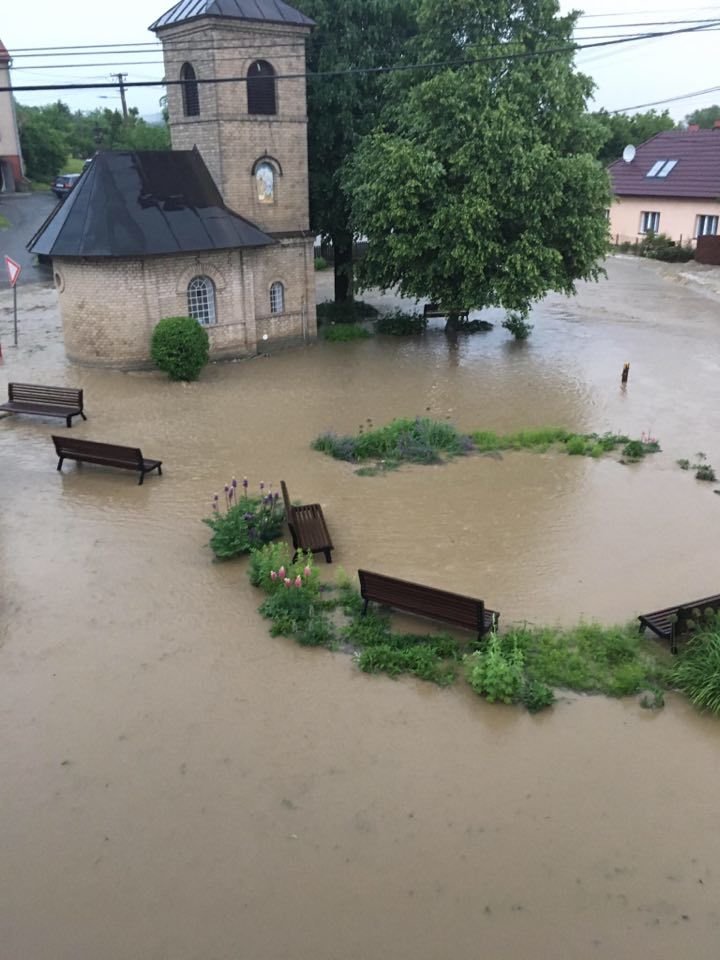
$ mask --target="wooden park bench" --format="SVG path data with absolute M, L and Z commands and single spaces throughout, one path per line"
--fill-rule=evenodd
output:
M 79 463 L 89 463 L 126 469 L 135 470 L 140 474 L 139 485 L 143 483 L 145 474 L 155 470 L 162 476 L 162 461 L 145 459 L 139 448 L 135 448 L 77 438 L 54 436 L 52 438 L 59 459 L 57 470 L 61 471 L 64 459 L 73 460 Z
M 499 621 L 499 613 L 486 608 L 482 600 L 427 586 L 363 570 L 358 570 L 362 597 L 365 601 L 362 614 L 366 612 L 370 601 L 432 619 L 444 621 L 469 630 L 477 631 L 479 639 Z
M 469 318 L 469 311 L 467 310 L 445 307 L 439 304 L 429 303 L 423 307 L 423 315 L 425 319 L 436 318 L 446 318 L 451 314 L 455 314 L 462 323 L 467 323 Z
M 706 610 L 720 611 L 720 594 L 687 603 L 662 609 L 638 617 L 641 633 L 647 628 L 662 639 L 670 642 L 671 653 L 677 653 L 677 638 L 688 632 L 689 622 L 698 620 L 698 611 L 702 617 Z
M 323 553 L 327 562 L 332 563 L 331 552 L 334 548 L 324 517 L 322 509 L 319 503 L 292 506 L 284 479 L 281 485 L 286 517 L 296 555 L 301 551 L 310 551 L 314 553 Z
M 17 383 L 8 383 L 8 402 L 0 405 L 0 409 L 14 413 L 64 418 L 68 427 L 72 427 L 72 418 L 79 415 L 85 420 L 83 397 L 83 389 Z

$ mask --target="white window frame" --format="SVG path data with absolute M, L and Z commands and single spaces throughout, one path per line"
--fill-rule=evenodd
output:
M 664 158 L 655 162 L 646 175 L 647 178 L 651 178 L 656 177 L 661 169 L 667 162 Z
M 210 277 L 203 275 L 198 275 L 189 282 L 187 289 L 188 314 L 202 325 L 207 326 L 215 325 L 217 321 L 216 308 L 216 298 L 215 285 Z
M 677 164 L 679 162 L 676 160 L 668 160 L 660 170 L 657 174 L 657 178 L 666 178 L 670 174 Z
M 651 233 L 656 234 L 659 232 L 660 220 L 660 211 L 641 211 L 639 233 L 644 234 Z
M 717 236 L 720 217 L 718 215 L 706 214 L 699 214 L 696 216 L 695 237 L 706 236 Z
M 284 284 L 280 281 L 276 281 L 271 284 L 269 293 L 270 303 L 270 311 L 272 315 L 278 315 L 285 312 L 285 289 Z

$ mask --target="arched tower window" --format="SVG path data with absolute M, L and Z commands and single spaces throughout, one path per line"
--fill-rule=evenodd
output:
M 199 91 L 195 71 L 193 67 L 190 63 L 184 63 L 181 69 L 180 78 L 184 82 L 182 86 L 183 111 L 185 116 L 200 116 Z
M 206 276 L 197 276 L 190 281 L 187 292 L 189 315 L 195 319 L 202 325 L 213 325 L 216 321 L 215 288 L 212 280 Z
M 260 203 L 267 204 L 274 204 L 276 196 L 276 171 L 274 166 L 265 160 L 256 165 L 255 172 L 255 178 L 257 190 L 257 196 Z
M 270 309 L 272 314 L 276 314 L 283 313 L 285 308 L 284 299 L 285 292 L 283 282 L 277 281 L 271 285 L 270 292 Z
M 277 114 L 276 99 L 276 89 L 275 72 L 273 68 L 267 61 L 261 60 L 253 62 L 248 70 L 247 81 L 248 114 L 273 115 Z

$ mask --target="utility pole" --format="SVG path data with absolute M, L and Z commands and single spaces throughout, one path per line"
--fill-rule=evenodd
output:
M 128 111 L 125 93 L 125 86 L 123 81 L 129 75 L 126 73 L 117 73 L 110 76 L 117 78 L 120 92 L 123 116 L 124 120 L 128 120 Z

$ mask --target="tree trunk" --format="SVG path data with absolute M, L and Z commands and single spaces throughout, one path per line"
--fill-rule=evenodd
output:
M 445 332 L 451 333 L 452 332 L 457 332 L 461 327 L 460 315 L 457 313 L 448 313 L 446 321 Z
M 334 256 L 334 284 L 335 302 L 343 302 L 352 301 L 353 297 L 353 239 L 351 234 L 344 233 L 332 236 Z

